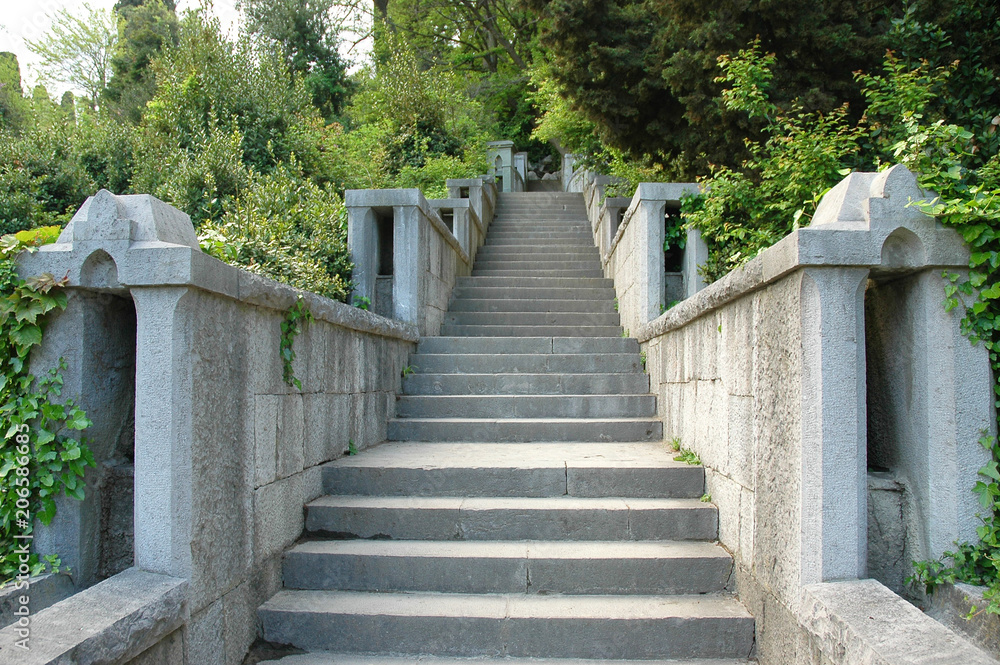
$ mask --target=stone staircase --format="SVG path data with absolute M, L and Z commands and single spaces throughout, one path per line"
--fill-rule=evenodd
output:
M 704 469 L 676 462 L 665 443 L 636 340 L 622 338 L 611 281 L 603 278 L 579 194 L 501 194 L 497 212 L 472 276 L 459 281 L 441 337 L 421 339 L 389 430 L 389 442 L 324 467 L 325 495 L 306 506 L 307 538 L 285 554 L 283 589 L 259 610 L 266 640 L 311 652 L 282 659 L 282 665 L 452 663 L 470 659 L 501 659 L 505 663 L 593 663 L 606 660 L 725 665 L 748 662 L 754 643 L 753 618 L 727 591 L 733 560 L 717 543 L 717 514 L 714 505 L 699 500 L 704 490 Z

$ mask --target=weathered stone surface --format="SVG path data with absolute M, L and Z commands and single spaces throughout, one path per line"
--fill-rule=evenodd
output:
M 1000 616 L 983 611 L 989 602 L 984 597 L 985 588 L 961 583 L 939 585 L 929 597 L 930 605 L 927 611 L 928 615 L 942 623 L 956 633 L 968 639 L 995 658 L 1000 658 Z M 974 615 L 970 618 L 966 618 L 970 613 Z
M 30 618 L 30 650 L 23 650 L 15 643 L 24 637 L 17 634 L 17 624 L 0 629 L 0 658 L 6 662 L 36 665 L 75 662 L 83 663 L 124 662 L 139 655 L 173 632 L 186 621 L 188 581 L 130 569 L 54 605 Z
M 26 596 L 29 600 L 28 605 L 31 615 L 36 615 L 44 609 L 74 594 L 73 584 L 69 576 L 65 574 L 44 574 L 39 576 L 30 578 L 27 589 L 18 587 L 16 582 L 10 582 L 0 590 L 0 629 L 9 625 L 19 619 L 14 613 L 20 610 L 21 604 L 20 600 Z
M 810 585 L 803 588 L 801 619 L 817 647 L 830 662 L 857 665 L 887 665 L 918 662 L 930 665 L 960 663 L 971 665 L 994 665 L 997 661 L 928 616 L 873 579 Z

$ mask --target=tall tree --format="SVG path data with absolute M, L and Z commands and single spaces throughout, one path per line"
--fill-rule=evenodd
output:
M 77 15 L 64 8 L 51 15 L 52 28 L 37 40 L 25 40 L 26 47 L 40 57 L 39 67 L 42 79 L 69 84 L 85 91 L 90 100 L 90 105 L 94 107 L 106 87 L 111 71 L 111 61 L 117 41 L 117 24 L 112 12 L 83 3 L 81 15 Z
M 150 64 L 164 49 L 175 46 L 178 41 L 178 23 L 172 0 L 168 3 L 158 0 L 135 0 L 128 2 L 123 1 L 117 4 L 115 10 L 119 18 L 118 29 L 118 44 L 111 62 L 113 74 L 104 93 L 110 107 L 120 116 L 133 123 L 140 121 L 145 105 L 155 94 L 156 81 Z
M 798 98 L 808 110 L 831 110 L 847 102 L 858 116 L 864 103 L 851 73 L 878 67 L 887 44 L 886 34 L 892 12 L 900 13 L 900 0 L 830 0 L 816 4 L 790 0 L 611 0 L 604 2 L 572 2 L 568 0 L 520 0 L 543 19 L 540 42 L 550 55 L 552 75 L 576 109 L 596 124 L 605 142 L 635 155 L 660 151 L 668 159 L 681 155 L 688 157 L 687 176 L 705 172 L 707 163 L 739 164 L 745 156 L 744 139 L 757 131 L 744 114 L 727 111 L 721 102 L 721 84 L 716 82 L 718 55 L 735 53 L 759 35 L 764 49 L 776 54 L 773 89 L 779 106 Z
M 337 39 L 329 17 L 334 0 L 240 0 L 240 5 L 244 12 L 249 32 L 273 41 L 281 46 L 289 68 L 303 77 L 314 103 L 328 121 L 341 113 L 349 91 L 346 67 L 337 50 Z
M 0 52 L 0 129 L 16 131 L 22 127 L 28 113 L 28 104 L 23 95 L 21 76 L 18 60 L 14 53 L 6 52 Z

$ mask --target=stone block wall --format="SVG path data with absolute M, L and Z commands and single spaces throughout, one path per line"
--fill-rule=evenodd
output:
M 96 450 L 99 466 L 122 452 L 113 431 L 122 427 L 121 402 L 134 403 L 134 511 L 134 566 L 47 609 L 32 619 L 51 630 L 36 632 L 31 662 L 46 663 L 72 656 L 87 662 L 155 662 L 238 665 L 257 636 L 256 608 L 281 588 L 281 553 L 303 533 L 304 503 L 321 495 L 321 465 L 345 454 L 351 442 L 359 449 L 384 441 L 404 367 L 418 337 L 418 326 L 392 320 L 252 275 L 201 253 L 187 216 L 148 196 L 114 196 L 104 190 L 87 201 L 56 243 L 22 259 L 24 274 L 68 274 L 73 306 L 52 320 L 35 363 L 64 356 L 72 370 L 64 397 L 78 398 L 77 388 L 88 393 L 87 409 L 97 432 L 108 432 Z M 109 316 L 106 305 L 120 301 L 132 304 L 131 333 L 134 364 L 122 363 L 105 391 L 89 391 L 88 386 L 109 384 L 108 365 L 86 360 L 114 356 L 102 336 L 87 337 L 87 323 Z M 39 552 L 68 543 L 94 543 L 102 507 L 99 492 L 82 502 L 60 506 L 62 520 L 36 530 Z M 293 341 L 293 375 L 301 381 L 301 389 L 285 382 L 280 352 L 281 324 L 289 308 L 301 298 L 314 318 Z M 72 569 L 99 571 L 98 547 L 57 550 Z M 452 265 L 440 253 L 428 265 L 425 292 L 437 298 Z M 109 645 L 124 621 L 144 652 L 118 653 Z M 85 618 L 79 608 L 125 589 L 127 601 Z M 8 628 L 0 631 L 0 654 L 10 650 L 17 636 Z M 431 254 L 441 247 L 424 234 L 422 247 Z M 75 580 L 81 588 L 97 579 Z M 163 588 L 169 589 L 170 603 L 164 604 Z
M 921 558 L 937 557 L 957 539 L 975 539 L 977 504 L 970 490 L 987 455 L 977 442 L 981 431 L 995 431 L 989 363 L 984 348 L 972 346 L 959 332 L 960 311 L 944 312 L 941 269 L 963 269 L 969 255 L 958 235 L 906 204 L 922 196 L 910 173 L 899 167 L 880 174 L 854 174 L 826 196 L 810 227 L 798 230 L 754 260 L 632 332 L 639 339 L 664 423 L 665 436 L 698 453 L 706 469 L 707 490 L 719 511 L 719 540 L 735 557 L 735 589 L 757 620 L 758 654 L 761 664 L 905 663 L 916 648 L 942 654 L 943 662 L 991 662 L 878 582 L 864 578 L 891 571 L 891 563 L 878 557 L 899 556 L 899 548 L 880 542 L 886 531 L 869 530 L 870 508 L 881 517 L 892 514 L 891 497 L 880 496 L 869 506 L 870 485 L 880 492 L 902 487 L 894 505 L 906 535 L 906 552 Z M 872 364 L 892 355 L 894 379 L 881 381 L 874 395 L 866 388 Z M 869 481 L 868 459 L 880 451 L 891 463 L 885 479 Z M 875 410 L 891 427 L 868 431 Z M 635 304 L 619 297 L 624 321 Z M 873 331 L 896 330 L 889 340 Z M 881 628 L 865 623 L 877 615 Z M 890 292 L 893 308 L 881 301 Z

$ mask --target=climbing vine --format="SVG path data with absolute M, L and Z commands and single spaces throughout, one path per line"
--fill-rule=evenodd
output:
M 83 476 L 87 466 L 94 466 L 93 456 L 84 443 L 70 436 L 70 432 L 81 432 L 91 424 L 82 410 L 71 400 L 56 402 L 61 393 L 64 359 L 39 379 L 28 372 L 30 352 L 41 343 L 47 314 L 66 308 L 67 298 L 63 288 L 68 281 L 46 274 L 24 281 L 17 276 L 14 259 L 22 251 L 34 251 L 38 246 L 56 240 L 59 227 L 46 227 L 4 236 L 0 242 L 0 409 L 4 440 L 0 452 L 0 581 L 26 574 L 36 575 L 46 570 L 58 569 L 59 559 L 53 554 L 40 559 L 36 553 L 23 554 L 31 540 L 34 520 L 49 525 L 56 512 L 55 500 L 61 493 L 81 501 L 84 496 Z
M 300 295 L 295 303 L 287 311 L 281 325 L 280 354 L 283 364 L 283 379 L 287 385 L 296 387 L 298 391 L 302 389 L 301 381 L 293 375 L 293 362 L 296 356 L 293 346 L 295 337 L 301 332 L 303 324 L 312 320 L 314 318 Z

